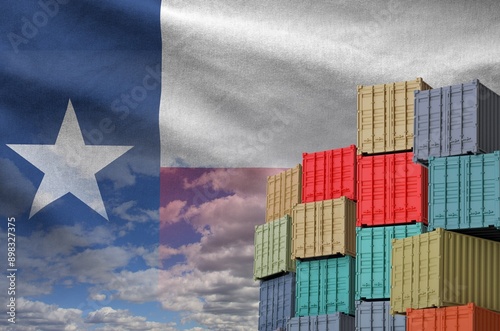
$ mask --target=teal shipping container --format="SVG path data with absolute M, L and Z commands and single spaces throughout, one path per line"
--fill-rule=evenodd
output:
M 355 259 L 349 255 L 341 258 L 332 258 L 308 261 L 297 261 L 296 288 L 296 316 L 312 316 L 330 314 L 337 312 L 354 315 L 355 309 L 354 295 L 355 287 Z
M 471 155 L 429 159 L 429 230 L 440 228 L 451 230 L 456 230 L 473 235 L 483 233 L 485 238 L 498 240 L 500 225 L 500 151 L 487 154 Z M 491 236 L 498 236 L 492 239 Z
M 390 295 L 391 281 L 390 277 L 391 273 L 391 261 L 392 239 L 400 239 L 421 234 L 427 232 L 427 227 L 421 223 L 414 224 L 391 226 L 356 228 L 356 287 L 355 300 L 389 299 Z
M 290 216 L 286 215 L 279 219 L 257 226 L 256 227 L 254 239 L 254 279 L 262 279 L 267 277 L 285 272 L 295 272 L 295 260 L 291 260 L 292 230 L 292 222 Z

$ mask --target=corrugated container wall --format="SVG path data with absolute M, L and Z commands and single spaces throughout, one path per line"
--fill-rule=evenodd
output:
M 295 273 L 288 273 L 288 274 L 266 281 L 261 281 L 260 288 L 259 317 L 259 331 L 274 331 L 280 328 L 285 329 L 289 319 L 294 316 L 295 296 L 295 285 L 296 277 Z
M 295 271 L 295 261 L 291 259 L 292 236 L 292 224 L 291 217 L 287 215 L 280 219 L 264 224 L 256 226 L 254 241 L 254 279 L 259 279 L 283 272 L 291 271 Z
M 414 90 L 426 90 L 432 88 L 420 78 L 418 78 L 414 81 L 410 81 L 400 82 L 370 86 L 358 86 L 357 113 L 357 140 L 358 154 L 370 154 L 411 150 L 413 146 L 414 112 Z
M 442 308 L 416 309 L 407 309 L 407 321 L 408 327 L 407 331 L 420 331 L 424 330 L 429 331 L 496 331 L 500 330 L 500 314 L 477 306 L 472 303 L 462 306 L 457 306 Z
M 302 174 L 302 203 L 317 201 L 335 199 L 344 196 L 352 200 L 356 201 L 356 145 L 343 148 L 313 153 L 303 153 Z
M 476 229 L 490 227 L 500 228 L 500 152 L 487 154 L 440 158 L 430 158 L 429 163 L 429 228 L 434 229 L 439 227 L 451 230 L 465 229 L 465 232 L 477 232 L 485 234 L 489 232 L 491 236 L 497 235 L 496 239 L 500 239 L 500 232 L 493 229 Z
M 266 214 L 266 222 L 269 222 L 287 215 L 292 215 L 292 209 L 297 203 L 301 203 L 302 167 L 300 164 L 295 167 L 273 176 L 269 176 L 267 180 L 267 191 Z
M 398 239 L 421 234 L 427 232 L 427 227 L 421 223 L 416 224 L 378 227 L 356 228 L 356 291 L 355 300 L 365 299 L 369 300 L 378 299 L 390 299 L 391 277 L 391 263 L 392 239 Z
M 388 225 L 421 222 L 427 225 L 428 203 L 428 172 L 426 168 L 412 162 L 412 152 L 370 156 L 358 156 L 358 177 L 357 226 L 365 226 Z
M 356 203 L 344 197 L 337 199 L 306 203 L 296 205 L 293 211 L 293 237 L 292 258 L 305 258 L 325 256 L 338 254 L 355 256 L 356 244 Z
M 498 279 L 500 272 L 500 242 L 483 239 L 449 231 L 439 228 L 434 231 L 402 239 L 393 239 L 392 264 L 391 313 L 405 314 L 407 308 L 419 309 L 424 308 L 460 305 L 473 302 L 480 306 L 491 310 L 500 311 L 500 283 Z
M 354 317 L 341 313 L 335 313 L 326 315 L 314 316 L 294 317 L 288 323 L 286 331 L 354 331 Z
M 347 314 L 354 315 L 355 265 L 354 257 L 346 256 L 341 258 L 333 258 L 309 261 L 297 261 L 296 306 L 296 316 L 312 316 L 342 312 Z
M 355 323 L 356 331 L 406 331 L 406 317 L 402 315 L 390 315 L 390 305 L 389 301 L 375 301 L 371 302 L 363 301 L 356 301 L 356 306 Z
M 500 150 L 500 132 L 499 128 L 500 118 L 500 96 L 483 85 L 477 79 L 472 82 L 422 91 L 415 91 L 415 114 L 414 161 L 426 164 L 430 156 L 440 157 L 459 155 L 471 153 L 490 153 L 496 150 Z

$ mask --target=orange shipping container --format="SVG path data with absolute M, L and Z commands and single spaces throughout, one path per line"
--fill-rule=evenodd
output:
M 466 305 L 441 308 L 415 309 L 407 308 L 407 331 L 419 331 L 423 330 L 430 331 L 496 331 L 500 330 L 500 314 L 477 306 L 472 303 Z
M 296 167 L 292 168 L 273 176 L 269 176 L 267 180 L 267 190 L 266 213 L 266 222 L 270 222 L 276 219 L 282 218 L 286 215 L 292 215 L 292 210 L 295 205 L 301 202 L 302 167 L 299 163 Z

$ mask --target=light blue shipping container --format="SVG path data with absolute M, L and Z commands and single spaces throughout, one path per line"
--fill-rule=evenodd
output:
M 296 316 L 307 316 L 324 315 L 339 312 L 354 315 L 355 269 L 355 259 L 349 256 L 338 258 L 332 258 L 308 261 L 297 261 L 296 303 Z
M 392 239 L 400 239 L 421 234 L 427 232 L 427 227 L 421 223 L 391 226 L 371 227 L 356 227 L 356 287 L 355 300 L 365 299 L 369 300 L 374 299 L 389 299 L 390 295 L 391 281 L 390 277 L 391 273 L 391 263 Z
M 414 162 L 420 162 L 426 164 L 430 157 L 441 157 L 482 153 L 491 153 L 496 150 L 500 150 L 500 131 L 498 127 L 500 120 L 500 96 L 483 85 L 477 79 L 471 82 L 427 90 L 415 91 L 414 109 L 415 113 L 414 122 Z
M 269 280 L 261 281 L 260 288 L 259 317 L 259 331 L 274 331 L 280 328 L 285 329 L 290 318 L 294 316 L 295 294 L 295 285 L 296 277 L 295 273 L 289 273 L 282 276 Z
M 486 233 L 490 230 L 490 234 L 498 236 L 500 225 L 500 151 L 488 154 L 440 158 L 430 158 L 429 163 L 429 230 L 440 228 L 451 230 L 462 230 L 466 233 L 482 232 Z
M 356 301 L 355 328 L 356 331 L 406 331 L 406 315 L 390 315 L 390 301 L 374 301 L 370 302 L 362 301 Z
M 286 331 L 354 331 L 354 323 L 355 325 L 354 317 L 341 313 L 335 313 L 326 315 L 312 316 L 294 317 L 288 322 Z

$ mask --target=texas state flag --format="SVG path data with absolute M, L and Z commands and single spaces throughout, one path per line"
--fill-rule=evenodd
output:
M 257 329 L 259 283 L 252 276 L 254 226 L 264 223 L 266 177 L 301 162 L 301 143 L 293 115 L 281 101 L 269 97 L 282 87 L 275 85 L 271 93 L 250 82 L 261 78 L 246 75 L 250 70 L 227 72 L 248 63 L 242 54 L 237 55 L 238 62 L 217 73 L 217 63 L 225 62 L 227 43 L 215 36 L 225 27 L 215 24 L 213 32 L 207 32 L 202 17 L 193 12 L 189 18 L 184 11 L 157 0 L 98 1 L 54 0 L 24 1 L 6 0 L 2 5 L 0 64 L 0 194 L 2 279 L 0 289 L 1 312 L 0 330 L 251 330 Z M 292 151 L 285 148 L 291 144 L 300 146 Z M 280 64 L 263 63 L 268 69 Z M 256 95 L 263 103 L 251 101 Z
M 302 153 L 338 148 L 356 144 L 356 86 L 414 79 L 420 76 L 433 86 L 442 86 L 478 78 L 494 90 L 498 90 L 498 1 L 473 2 L 375 1 L 362 5 L 354 1 L 119 0 L 3 0 L 0 24 L 0 262 L 0 330 L 168 330 L 257 330 L 258 324 L 259 283 L 252 279 L 254 225 L 265 223 L 266 177 L 302 162 Z

